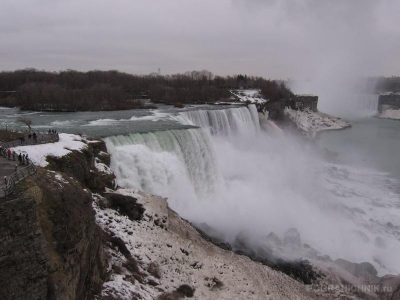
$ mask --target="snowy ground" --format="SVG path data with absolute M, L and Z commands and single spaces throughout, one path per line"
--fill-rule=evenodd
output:
M 388 108 L 383 111 L 383 112 L 378 115 L 379 118 L 391 119 L 395 119 L 400 120 L 400 109 Z
M 145 195 L 135 190 L 122 189 L 119 193 L 135 197 L 143 204 L 145 211 L 143 220 L 134 222 L 112 209 L 102 209 L 98 204 L 101 199 L 100 195 L 95 195 L 94 207 L 98 224 L 105 230 L 122 239 L 133 257 L 139 262 L 141 272 L 147 275 L 147 279 L 141 281 L 131 281 L 129 273 L 125 270 L 111 276 L 111 280 L 103 284 L 102 296 L 111 295 L 117 299 L 131 299 L 135 296 L 141 299 L 155 299 L 163 293 L 171 293 L 181 285 L 186 284 L 195 289 L 194 299 L 316 299 L 315 295 L 307 291 L 305 286 L 285 275 L 253 261 L 244 256 L 237 255 L 232 252 L 223 250 L 206 241 L 186 222 L 168 208 L 166 199 L 157 196 Z M 113 268 L 120 270 L 125 258 L 113 250 L 110 250 Z M 160 278 L 152 276 L 149 270 L 153 266 L 157 266 Z M 164 224 L 161 228 L 158 224 Z
M 296 125 L 300 129 L 305 132 L 313 136 L 317 132 L 325 130 L 335 130 L 342 129 L 352 126 L 347 122 L 343 121 L 342 119 L 338 118 L 319 112 L 314 112 L 309 110 L 299 111 L 294 110 L 287 108 L 285 110 L 285 115 L 289 117 Z
M 249 89 L 245 90 L 233 90 L 230 92 L 242 102 L 261 103 L 262 103 L 266 102 L 266 98 L 265 100 L 260 93 L 260 90 L 256 89 Z
M 48 165 L 46 158 L 48 156 L 52 156 L 61 157 L 70 153 L 71 153 L 71 150 L 80 150 L 86 148 L 86 144 L 81 137 L 77 135 L 61 133 L 59 136 L 59 142 L 36 145 L 16 147 L 10 150 L 17 152 L 17 154 L 21 153 L 28 154 L 29 159 L 36 165 L 39 166 L 44 167 Z
M 95 166 L 96 169 L 100 172 L 107 174 L 112 174 L 111 168 L 106 165 L 107 164 L 102 163 L 100 159 L 96 157 L 94 162 Z
M 124 241 L 130 254 L 138 262 L 141 278 L 135 280 L 125 266 L 127 258 L 114 248 L 107 248 L 111 258 L 110 267 L 114 272 L 109 280 L 103 284 L 102 291 L 98 299 L 182 299 L 180 298 L 165 298 L 166 294 L 171 295 L 180 285 L 187 285 L 195 290 L 193 299 L 336 299 L 363 299 L 367 296 L 371 299 L 377 299 L 378 295 L 368 289 L 372 286 L 377 289 L 388 285 L 394 292 L 400 277 L 388 275 L 382 278 L 371 276 L 367 274 L 355 275 L 339 267 L 331 261 L 310 260 L 313 266 L 324 274 L 316 285 L 304 285 L 280 272 L 271 269 L 246 257 L 224 250 L 205 240 L 185 221 L 180 218 L 178 214 L 168 208 L 167 200 L 158 196 L 148 195 L 134 189 L 120 189 L 118 193 L 136 198 L 143 206 L 145 210 L 143 220 L 133 221 L 114 210 L 98 204 L 105 199 L 95 193 L 93 206 L 96 212 L 96 222 L 109 234 Z M 359 297 L 354 295 L 359 292 Z M 164 298 L 158 298 L 163 294 Z M 397 281 L 392 283 L 392 279 Z

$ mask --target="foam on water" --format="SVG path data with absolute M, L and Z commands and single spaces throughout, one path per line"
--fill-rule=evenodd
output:
M 56 127 L 65 126 L 74 126 L 78 121 L 69 120 L 65 121 L 60 121 L 56 120 L 58 121 L 54 121 L 49 124 L 52 126 L 58 126 Z M 44 127 L 46 127 L 45 125 Z

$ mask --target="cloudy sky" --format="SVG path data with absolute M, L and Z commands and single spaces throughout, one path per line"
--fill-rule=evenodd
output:
M 198 69 L 207 69 L 219 75 L 244 73 L 279 79 L 317 77 L 331 72 L 355 75 L 400 75 L 400 0 L 394 0 L 87 0 L 2 0 L 0 14 L 0 70 L 9 70 L 30 67 L 55 71 L 68 68 L 81 70 L 100 69 L 115 69 L 132 73 L 145 74 L 156 71 L 160 67 L 163 74 Z

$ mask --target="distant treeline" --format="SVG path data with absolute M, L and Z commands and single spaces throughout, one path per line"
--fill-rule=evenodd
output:
M 376 79 L 376 84 L 375 86 L 376 92 L 400 92 L 400 77 L 379 77 L 377 78 Z
M 167 75 L 163 76 L 155 73 L 148 75 L 135 75 L 114 71 L 96 71 L 82 72 L 71 70 L 56 72 L 50 72 L 33 69 L 26 69 L 9 72 L 0 72 L 0 106 L 18 106 L 23 109 L 38 110 L 73 111 L 100 110 L 110 110 L 140 108 L 147 107 L 143 99 L 149 99 L 155 103 L 177 104 L 196 103 L 213 103 L 217 101 L 229 101 L 231 97 L 230 89 L 250 88 L 259 89 L 265 98 L 273 101 L 292 96 L 290 90 L 282 83 L 258 77 L 242 75 L 228 76 L 214 76 L 210 71 L 192 71 L 181 74 Z
M 368 77 L 360 78 L 356 83 L 355 90 L 362 93 L 372 93 L 395 92 L 400 92 L 400 77 L 394 76 L 390 77 Z

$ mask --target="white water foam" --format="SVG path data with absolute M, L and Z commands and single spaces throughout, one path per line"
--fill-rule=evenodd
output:
M 400 243 L 396 238 L 396 231 L 399 225 L 399 195 L 392 193 L 384 184 L 386 176 L 367 170 L 333 165 L 322 162 L 312 148 L 285 134 L 275 135 L 258 132 L 258 115 L 244 107 L 225 110 L 182 112 L 178 117 L 183 123 L 200 126 L 206 129 L 175 130 L 106 138 L 107 147 L 112 156 L 111 165 L 120 186 L 138 188 L 151 193 L 169 197 L 169 203 L 179 214 L 195 223 L 205 223 L 223 233 L 226 240 L 232 242 L 238 234 L 245 232 L 250 241 L 256 244 L 272 231 L 280 236 L 291 227 L 298 229 L 304 242 L 308 243 L 324 254 L 357 262 L 367 261 L 373 263 L 381 274 L 400 271 L 400 260 L 397 254 L 400 250 Z M 377 247 L 373 241 L 378 237 L 382 238 L 388 246 L 384 249 Z M 389 221 L 394 229 L 386 230 Z M 360 233 L 368 238 L 361 239 Z
M 258 115 L 255 105 L 250 105 L 249 109 L 245 107 L 233 108 L 218 110 L 200 110 L 184 112 L 180 112 L 177 117 L 177 120 L 186 125 L 191 125 L 198 126 L 209 131 L 212 135 L 225 136 L 231 136 L 235 134 L 245 135 L 249 134 L 255 137 L 256 133 L 260 131 Z
M 117 136 L 106 138 L 107 147 L 112 155 L 111 167 L 117 177 L 119 186 L 138 188 L 148 192 L 171 198 L 172 202 L 176 205 L 186 206 L 190 205 L 190 201 L 201 201 L 217 194 L 221 184 L 221 177 L 216 163 L 214 151 L 208 136 L 202 129 L 190 129 L 186 130 L 176 130 L 160 131 L 152 133 L 138 133 L 127 136 Z

